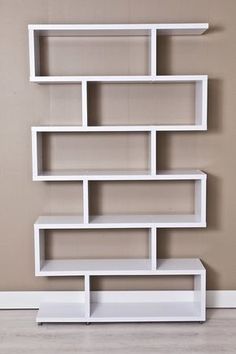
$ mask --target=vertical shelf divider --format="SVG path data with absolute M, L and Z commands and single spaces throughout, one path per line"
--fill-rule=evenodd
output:
M 45 231 L 41 229 L 41 231 L 35 224 L 34 227 L 34 245 L 35 263 L 35 273 L 36 275 L 39 274 L 45 260 Z
M 154 227 L 152 227 L 149 232 L 150 232 L 150 237 L 149 241 L 150 251 L 151 267 L 152 270 L 156 270 L 157 268 L 157 229 Z
M 205 77 L 202 81 L 203 82 L 198 82 L 196 83 L 195 94 L 195 115 L 196 119 L 195 124 L 201 126 L 203 130 L 207 130 L 207 97 L 208 81 Z
M 195 181 L 195 208 L 196 214 L 198 214 L 202 223 L 206 223 L 206 180 L 207 180 L 206 176 L 204 176 L 199 180 Z
M 87 224 L 89 223 L 89 184 L 88 179 L 83 179 L 83 215 L 84 223 Z
M 205 321 L 206 315 L 206 273 L 205 268 L 200 275 L 195 275 L 194 278 L 194 300 L 195 302 L 200 304 L 200 309 L 201 313 L 200 315 L 203 321 Z
M 157 74 L 157 38 L 157 30 L 152 28 L 150 31 L 151 32 L 150 35 L 150 70 L 151 76 L 156 76 Z
M 42 163 L 43 165 L 42 156 L 42 134 L 34 130 L 32 132 L 32 170 L 33 180 L 37 180 L 39 174 L 42 169 Z
M 88 125 L 88 82 L 85 80 L 83 80 L 81 84 L 82 94 L 82 125 L 83 127 L 87 127 Z
M 85 319 L 89 322 L 91 307 L 91 299 L 90 282 L 90 277 L 87 273 L 84 277 L 84 286 L 85 304 Z
M 156 161 L 157 157 L 156 150 L 157 145 L 156 142 L 157 137 L 156 136 L 156 130 L 152 129 L 151 132 L 151 137 L 150 135 L 151 140 L 150 147 L 150 159 L 151 159 L 150 163 L 151 171 L 151 175 L 155 176 L 156 174 L 156 168 L 157 170 Z

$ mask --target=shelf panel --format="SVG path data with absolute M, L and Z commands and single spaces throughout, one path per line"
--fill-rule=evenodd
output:
M 65 170 L 45 171 L 34 178 L 34 180 L 43 181 L 53 181 L 57 180 L 62 181 L 70 181 L 87 179 L 90 181 L 95 181 L 102 180 L 100 181 L 111 180 L 151 180 L 197 180 L 201 179 L 206 178 L 206 174 L 199 170 L 163 170 L 157 171 L 157 175 L 152 175 L 150 171 L 140 170 L 84 170 Z
M 155 302 L 151 303 L 91 303 L 91 320 L 99 322 L 124 322 L 133 322 L 138 321 L 142 322 L 163 321 L 198 321 L 201 317 L 200 304 L 196 302 Z
M 203 227 L 206 225 L 201 222 L 199 215 L 192 214 L 180 215 L 166 215 L 161 215 L 106 215 L 90 216 L 90 224 L 105 225 L 109 224 L 115 227 L 129 225 L 129 227 L 134 227 L 139 225 L 144 227 L 153 226 L 161 228 L 174 227 Z
M 206 223 L 201 220 L 199 215 L 185 214 L 187 215 L 123 215 L 91 216 L 89 224 L 83 224 L 83 216 L 40 216 L 35 223 L 35 227 L 42 229 L 73 229 L 106 228 L 149 228 L 153 226 L 158 228 L 187 227 L 206 227 Z
M 60 303 L 54 302 L 52 303 L 44 303 L 40 304 L 40 307 L 36 318 L 36 322 L 84 322 L 85 320 L 85 305 L 82 303 Z
M 151 261 L 148 259 L 83 259 L 79 260 L 73 259 L 68 260 L 48 260 L 44 261 L 43 265 L 38 275 L 43 276 L 77 276 L 87 274 L 93 275 L 97 275 L 132 274 L 139 274 L 143 272 L 146 274 L 151 268 Z
M 59 322 L 65 322 L 69 323 L 78 322 L 144 322 L 161 321 L 165 322 L 172 321 L 199 321 L 204 320 L 201 315 L 200 303 L 196 302 L 171 302 L 159 302 L 121 303 L 117 302 L 111 303 L 91 303 L 91 316 L 85 319 L 85 305 L 81 303 L 43 303 L 41 304 L 37 315 L 36 322 L 50 322 L 54 323 Z
M 31 76 L 30 79 L 31 82 L 44 83 L 68 83 L 72 82 L 76 83 L 80 83 L 84 81 L 91 82 L 97 82 L 120 83 L 118 82 L 127 83 L 143 83 L 141 82 L 150 83 L 194 83 L 206 81 L 208 77 L 207 75 L 160 75 L 154 76 L 150 75 L 136 76 L 125 76 L 121 75 L 119 76 Z
M 101 180 L 145 180 L 151 178 L 150 171 L 140 170 L 124 170 L 120 171 L 108 170 L 84 170 L 63 170 L 49 171 L 45 171 L 34 178 L 34 180 L 49 181 L 53 181 L 57 180 L 64 181 L 70 181 L 87 179 L 92 181 Z
M 87 259 L 49 260 L 45 260 L 38 275 L 39 276 L 78 276 L 87 274 L 90 275 L 193 275 L 200 274 L 205 271 L 204 267 L 199 259 L 185 259 L 157 259 L 157 270 L 151 270 L 151 261 L 148 259 Z
M 200 35 L 204 33 L 209 27 L 209 23 L 174 23 L 172 24 L 29 24 L 28 27 L 29 30 L 34 30 L 38 31 L 40 36 L 64 36 L 62 35 L 71 36 L 85 35 L 87 36 L 92 35 L 99 36 L 103 35 L 112 36 L 117 35 L 122 36 L 149 35 L 151 29 L 158 30 L 158 34 L 163 35 Z M 68 31 L 70 32 L 68 35 Z
M 180 125 L 182 124 L 176 125 L 167 124 L 165 125 L 152 125 L 126 126 L 86 126 L 84 127 L 75 125 L 67 126 L 38 126 L 32 127 L 32 132 L 135 132 L 140 131 L 138 132 L 165 131 L 192 131 L 207 130 L 199 124 Z

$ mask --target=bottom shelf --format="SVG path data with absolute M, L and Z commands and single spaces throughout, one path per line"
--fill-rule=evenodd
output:
M 146 322 L 195 321 L 205 321 L 205 317 L 202 316 L 201 311 L 201 306 L 199 302 L 153 302 L 149 303 L 145 302 L 139 303 L 123 303 L 119 302 L 109 303 L 91 303 L 91 316 L 87 317 L 85 315 L 85 305 L 82 303 L 43 303 L 40 307 L 36 321 L 39 322 L 114 322 Z
M 175 321 L 196 321 L 200 319 L 200 304 L 193 302 L 156 302 L 148 303 L 142 302 L 144 303 L 93 303 L 91 307 L 91 321 L 98 322 L 146 322 Z
M 61 322 L 84 322 L 85 320 L 85 307 L 84 303 L 64 303 L 56 302 L 54 303 L 46 302 L 41 304 L 36 318 L 36 322 L 54 322 L 52 323 Z

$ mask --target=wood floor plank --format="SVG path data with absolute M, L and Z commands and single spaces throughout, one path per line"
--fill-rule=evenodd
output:
M 208 310 L 208 318 L 207 322 L 203 324 L 195 323 L 166 323 L 96 324 L 91 324 L 89 327 L 84 324 L 45 324 L 39 327 L 35 322 L 36 311 L 32 310 L 4 310 L 0 311 L 0 353 L 3 354 L 55 354 L 73 353 L 132 354 L 160 353 L 191 354 L 199 353 L 204 354 L 219 353 L 236 354 L 236 309 Z

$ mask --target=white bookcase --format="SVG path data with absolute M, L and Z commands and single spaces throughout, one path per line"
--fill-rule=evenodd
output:
M 82 90 L 82 125 L 64 126 L 40 126 L 32 127 L 32 168 L 34 181 L 81 181 L 83 186 L 83 215 L 73 216 L 40 216 L 34 226 L 35 258 L 35 276 L 82 276 L 84 280 L 84 296 L 82 301 L 67 303 L 41 303 L 36 321 L 40 323 L 47 322 L 101 322 L 154 321 L 205 321 L 206 271 L 199 259 L 159 259 L 157 253 L 157 232 L 159 228 L 183 228 L 206 227 L 206 174 L 198 170 L 159 170 L 157 165 L 156 146 L 158 131 L 203 131 L 207 129 L 207 85 L 208 79 L 206 75 L 157 75 L 157 36 L 162 35 L 202 35 L 208 28 L 208 23 L 194 24 L 132 24 L 98 25 L 46 25 L 29 25 L 30 81 L 43 84 L 80 83 Z M 195 83 L 195 123 L 178 124 L 140 125 L 90 126 L 88 116 L 88 86 L 89 82 L 128 83 L 150 83 L 154 84 L 169 83 Z M 113 36 L 149 36 L 149 50 L 150 66 L 148 75 L 134 76 L 42 76 L 40 68 L 40 36 Z M 43 134 L 78 133 L 105 133 L 111 134 L 115 132 L 147 132 L 149 139 L 149 167 L 145 170 L 86 170 L 82 169 L 53 171 L 45 170 L 43 160 L 44 153 Z M 193 181 L 195 185 L 195 211 L 191 214 L 127 215 L 90 215 L 90 182 L 95 181 L 162 181 Z M 47 230 L 70 229 L 147 229 L 149 233 L 149 256 L 144 259 L 46 259 L 45 241 Z M 91 278 L 110 276 L 187 276 L 193 276 L 193 289 L 186 291 L 138 291 L 132 292 L 115 291 L 93 292 L 91 288 Z

